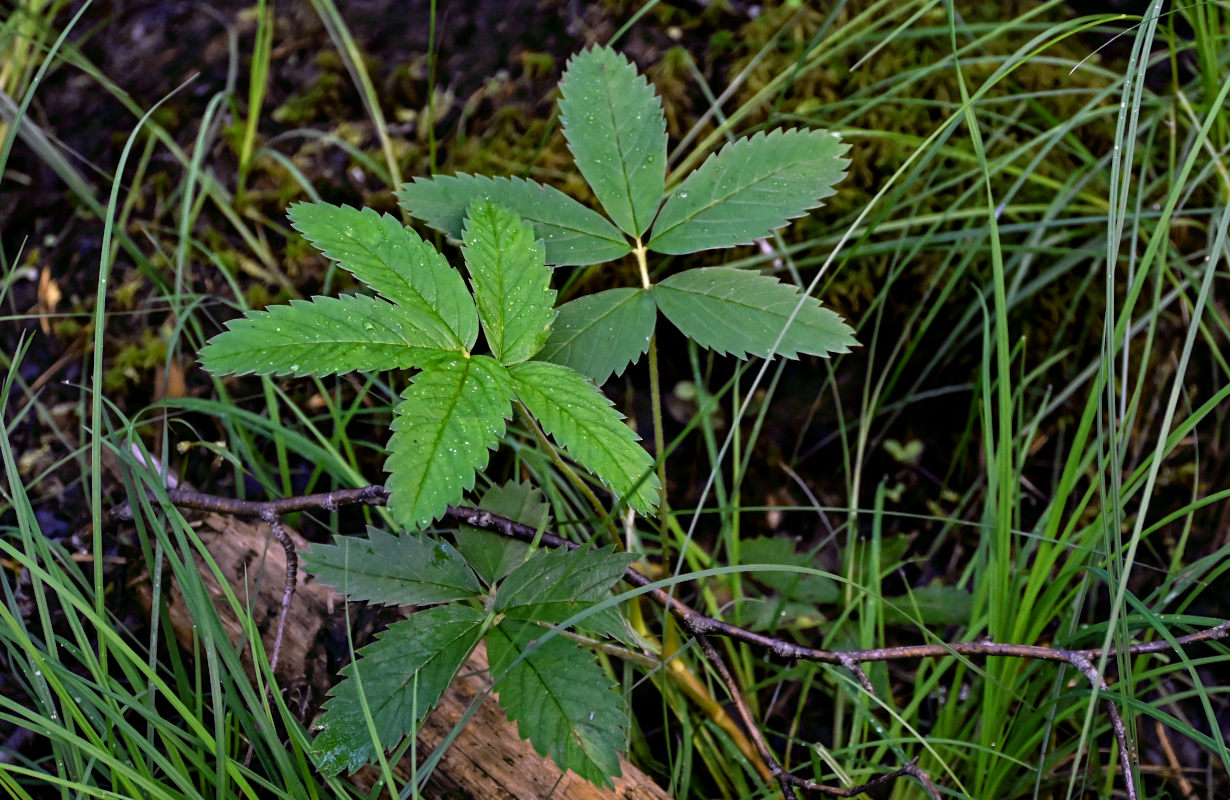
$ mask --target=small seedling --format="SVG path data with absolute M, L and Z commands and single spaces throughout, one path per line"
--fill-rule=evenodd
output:
M 618 774 L 628 712 L 594 658 L 551 628 L 602 602 L 633 557 L 606 549 L 546 552 L 463 530 L 455 546 L 421 532 L 470 491 L 517 407 L 528 426 L 548 435 L 623 504 L 650 516 L 658 507 L 661 486 L 650 457 L 597 386 L 651 350 L 658 311 L 700 346 L 741 357 L 841 353 L 854 343 L 851 328 L 815 300 L 767 275 L 724 267 L 700 267 L 651 282 L 648 252 L 679 255 L 751 243 L 820 204 L 844 173 L 846 147 L 834 134 L 809 130 L 773 131 L 730 143 L 667 191 L 665 122 L 659 98 L 628 61 L 608 48 L 592 48 L 571 59 L 560 87 L 560 121 L 579 169 L 607 216 L 551 188 L 528 180 L 464 175 L 415 180 L 396 192 L 406 213 L 461 241 L 470 284 L 432 247 L 390 215 L 322 204 L 299 204 L 290 209 L 291 222 L 309 241 L 380 296 L 319 297 L 246 314 L 201 350 L 201 362 L 214 373 L 323 376 L 348 371 L 417 369 L 395 408 L 386 466 L 389 507 L 400 534 L 370 530 L 366 539 L 344 537 L 306 553 L 307 566 L 320 580 L 359 600 L 426 607 L 361 650 L 326 705 L 316 743 L 318 765 L 327 772 L 356 768 L 415 730 L 480 641 L 485 639 L 500 701 L 538 751 L 597 784 Z M 603 263 L 633 254 L 642 284 L 589 295 L 555 308 L 549 267 Z M 524 486 L 483 498 L 484 507 L 542 528 L 546 515 Z M 621 635 L 607 614 L 594 616 L 596 633 Z M 481 331 L 490 354 L 474 353 Z

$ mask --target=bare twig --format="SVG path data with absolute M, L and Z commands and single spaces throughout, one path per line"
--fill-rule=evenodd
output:
M 729 694 L 743 724 L 756 747 L 762 759 L 769 767 L 771 774 L 778 783 L 786 800 L 795 800 L 796 796 L 791 783 L 785 779 L 786 771 L 770 750 L 752 715 L 738 686 L 721 656 L 705 634 L 692 632 L 702 652 L 713 667 Z
M 907 776 L 915 778 L 923 787 L 928 796 L 934 800 L 940 800 L 939 790 L 927 772 L 919 767 L 912 761 L 897 769 L 877 776 L 868 782 L 851 787 L 834 787 L 803 779 L 789 774 L 785 775 L 786 781 L 805 790 L 823 793 L 831 796 L 850 798 L 855 797 L 892 782 L 899 778 Z
M 281 517 L 271 512 L 266 512 L 261 515 L 261 519 L 268 524 L 277 541 L 282 545 L 286 555 L 286 572 L 283 596 L 280 607 L 273 648 L 270 660 L 270 670 L 273 671 L 277 665 L 282 643 L 285 626 L 297 580 L 298 560 L 293 542 L 283 527 Z
M 727 690 L 752 741 L 788 799 L 795 797 L 795 788 L 841 797 L 853 797 L 892 780 L 909 775 L 920 783 L 930 797 L 939 799 L 939 791 L 929 774 L 912 762 L 856 787 L 832 787 L 796 777 L 786 771 L 771 753 L 731 673 L 708 637 L 718 635 L 758 647 L 785 659 L 799 659 L 838 665 L 848 670 L 867 693 L 876 694 L 861 665 L 866 663 L 956 656 L 975 657 L 1008 657 L 1064 663 L 1081 672 L 1098 693 L 1106 693 L 1103 703 L 1119 750 L 1118 757 L 1129 800 L 1138 797 L 1131 775 L 1136 753 L 1128 740 L 1125 723 L 1104 679 L 1093 664 L 1100 658 L 1119 654 L 1138 655 L 1173 651 L 1176 647 L 1230 637 L 1230 619 L 1210 628 L 1168 640 L 1133 644 L 1123 648 L 1081 650 L 995 642 L 987 640 L 842 651 L 812 648 L 745 629 L 700 613 L 666 591 L 655 587 L 647 593 L 679 620 L 685 630 L 693 636 Z M 334 510 L 340 506 L 357 504 L 380 506 L 387 502 L 388 493 L 383 486 L 373 486 L 267 501 L 239 500 L 178 489 L 167 489 L 167 498 L 175 507 L 258 518 L 267 522 L 287 553 L 287 579 L 271 661 L 276 664 L 283 630 L 297 578 L 297 557 L 280 519 L 287 513 L 310 510 Z M 448 508 L 445 518 L 526 542 L 537 540 L 548 547 L 573 549 L 582 545 L 481 509 L 460 506 Z M 634 587 L 652 587 L 652 579 L 630 567 L 623 579 Z M 126 501 L 112 510 L 106 520 L 110 523 L 132 519 L 132 508 Z

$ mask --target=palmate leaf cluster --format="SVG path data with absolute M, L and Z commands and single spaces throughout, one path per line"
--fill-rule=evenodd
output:
M 609 48 L 594 47 L 571 59 L 560 87 L 560 122 L 577 166 L 602 207 L 606 217 L 550 187 L 524 179 L 461 175 L 414 179 L 396 193 L 405 212 L 452 237 L 461 236 L 467 204 L 480 197 L 501 203 L 530 223 L 545 246 L 547 263 L 559 266 L 600 264 L 639 251 L 679 255 L 752 243 L 821 204 L 844 174 L 848 146 L 832 133 L 814 130 L 779 130 L 733 141 L 666 192 L 667 137 L 661 100 L 627 60 Z M 846 352 L 854 343 L 853 332 L 837 315 L 789 285 L 749 271 L 704 266 L 674 275 L 658 283 L 603 291 L 564 304 L 538 358 L 570 366 L 601 384 L 647 351 L 659 311 L 690 338 L 707 348 L 741 357 Z
M 419 532 L 387 533 L 370 528 L 367 537 L 338 537 L 335 544 L 313 546 L 303 558 L 320 583 L 337 587 L 352 598 L 387 604 L 421 606 L 412 617 L 389 627 L 348 666 L 324 707 L 314 745 L 317 765 L 328 774 L 359 768 L 415 731 L 482 639 L 486 641 L 490 670 L 502 707 L 540 754 L 600 785 L 620 773 L 619 759 L 628 726 L 626 704 L 591 654 L 563 636 L 547 637 L 542 623 L 561 623 L 608 597 L 611 588 L 636 556 L 598 550 L 529 550 L 525 544 L 497 539 L 463 536 L 458 547 Z M 485 508 L 539 528 L 547 525 L 546 508 L 527 485 L 515 483 L 490 489 L 481 502 Z
M 422 530 L 463 497 L 503 436 L 515 402 L 520 403 L 573 458 L 640 513 L 654 512 L 659 486 L 651 460 L 621 416 L 595 385 L 567 366 L 527 360 L 542 348 L 557 312 L 542 248 L 529 225 L 495 203 L 477 199 L 470 207 L 462 234 L 471 287 L 439 252 L 393 218 L 373 211 L 306 203 L 290 208 L 291 223 L 321 250 L 382 296 L 319 297 L 246 314 L 201 350 L 201 361 L 211 372 L 322 375 L 354 370 L 418 368 L 395 408 L 387 463 L 390 510 L 399 527 Z M 473 354 L 481 328 L 491 355 Z
M 834 134 L 810 130 L 773 131 L 732 142 L 668 190 L 665 121 L 660 101 L 631 63 L 608 48 L 591 48 L 571 59 L 561 85 L 560 120 L 575 162 L 605 214 L 548 187 L 525 179 L 462 175 L 417 179 L 396 192 L 405 213 L 460 241 L 468 280 L 434 248 L 392 216 L 320 203 L 299 203 L 288 211 L 294 227 L 322 253 L 352 273 L 374 293 L 313 299 L 246 313 L 201 350 L 201 363 L 214 373 L 313 376 L 368 370 L 415 369 L 394 410 L 386 467 L 390 510 L 400 535 L 379 532 L 313 549 L 305 560 L 318 578 L 359 600 L 426 607 L 361 651 L 328 702 L 317 741 L 318 761 L 328 772 L 356 767 L 416 728 L 478 643 L 485 639 L 502 704 L 539 751 L 597 783 L 617 773 L 627 720 L 619 698 L 593 658 L 559 636 L 543 636 L 543 624 L 557 624 L 606 596 L 630 559 L 607 551 L 544 553 L 464 527 L 454 545 L 418 534 L 464 497 L 504 435 L 506 423 L 517 407 L 625 505 L 644 514 L 655 513 L 661 488 L 650 457 L 598 386 L 648 351 L 659 312 L 700 346 L 741 357 L 844 353 L 855 340 L 840 317 L 794 287 L 759 273 L 722 267 L 689 268 L 651 284 L 646 254 L 678 255 L 751 243 L 818 206 L 845 172 L 845 146 Z M 634 254 L 642 285 L 599 292 L 556 307 L 550 267 L 599 264 Z M 619 620 L 606 612 L 592 617 L 595 632 L 619 636 Z M 533 515 L 524 502 L 503 510 L 510 517 Z M 488 353 L 475 352 L 481 336 Z

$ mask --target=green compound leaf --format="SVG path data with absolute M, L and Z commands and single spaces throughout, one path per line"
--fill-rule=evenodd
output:
M 534 624 L 507 619 L 488 633 L 486 646 L 500 704 L 516 724 L 522 737 L 530 740 L 538 754 L 550 756 L 562 769 L 569 769 L 596 785 L 611 785 L 610 778 L 621 774 L 619 755 L 624 748 L 628 719 L 625 703 L 596 661 L 595 657 L 559 635 L 539 644 L 535 641 L 545 630 Z
M 359 659 L 341 670 L 342 680 L 332 691 L 319 722 L 320 730 L 313 743 L 313 753 L 318 769 L 327 774 L 356 770 L 377 757 L 379 750 L 392 748 L 425 718 L 480 640 L 485 615 L 467 606 L 450 605 L 421 610 L 408 619 L 391 625 L 374 643 L 359 650 Z M 368 727 L 361 701 L 359 682 L 372 719 L 374 731 Z
M 569 62 L 560 85 L 561 97 L 559 103 L 562 127 L 577 166 L 610 217 L 625 233 L 638 238 L 648 229 L 661 202 L 665 184 L 667 138 L 662 105 L 654 90 L 627 59 L 606 47 L 593 47 L 574 56 Z
M 525 560 L 529 551 L 528 543 L 510 539 L 495 533 L 461 524 L 457 540 L 457 547 L 471 567 L 483 581 L 490 585 L 500 580 Z M 538 530 L 546 529 L 550 521 L 550 507 L 543 500 L 540 492 L 528 483 L 521 483 L 514 480 L 502 485 L 493 486 L 485 492 L 478 504 L 481 509 L 503 516 Z
M 510 368 L 516 395 L 542 427 L 583 468 L 599 478 L 612 492 L 642 513 L 652 514 L 658 503 L 660 483 L 653 469 L 653 460 L 638 443 L 639 438 L 623 421 L 623 417 L 597 388 L 578 373 L 561 365 L 531 360 Z
M 843 353 L 856 343 L 852 329 L 834 312 L 821 306 L 814 298 L 804 297 L 798 289 L 771 277 L 733 268 L 714 267 L 689 270 L 664 279 L 651 290 L 659 308 L 687 336 L 707 348 L 746 359 L 748 352 L 766 358 L 801 299 L 803 304 L 777 347 L 775 354 L 794 359 L 801 353 L 825 356 L 835 352 Z
M 487 342 L 495 358 L 505 365 L 524 361 L 539 351 L 545 342 L 556 313 L 553 308 L 557 293 L 550 288 L 550 272 L 545 265 L 542 246 L 535 241 L 532 227 L 501 206 L 485 201 L 477 201 L 472 205 L 463 231 L 464 255 Z
M 441 516 L 449 505 L 457 503 L 474 482 L 476 470 L 483 469 L 505 430 L 505 420 L 511 416 L 512 385 L 507 370 L 487 356 L 440 358 L 426 365 L 402 395 L 402 400 L 396 407 L 385 470 L 391 474 L 387 483 L 390 510 L 398 526 L 417 531 Z
M 368 296 L 347 295 L 338 298 L 316 297 L 310 301 L 294 300 L 288 305 L 271 306 L 267 311 L 248 311 L 244 317 L 227 322 L 228 329 L 214 337 L 198 354 L 205 369 L 218 374 L 284 374 L 322 376 L 351 371 L 371 371 L 419 366 L 442 353 L 434 336 L 423 328 L 421 320 L 405 309 Z
M 657 309 L 648 291 L 637 288 L 617 288 L 584 296 L 564 304 L 557 309 L 558 315 L 545 345 L 538 353 L 538 358 L 571 367 L 601 385 L 613 374 L 622 374 L 625 368 L 647 351 L 657 317 Z
M 562 622 L 591 604 L 606 598 L 611 588 L 637 558 L 637 554 L 615 553 L 612 546 L 596 550 L 540 550 L 510 573 L 499 586 L 494 609 L 513 619 L 557 623 Z
M 546 250 L 546 263 L 558 266 L 588 265 L 610 261 L 631 252 L 631 247 L 622 234 L 609 220 L 552 187 L 518 178 L 498 178 L 461 174 L 417 179 L 404 185 L 395 193 L 402 208 L 410 215 L 425 222 L 429 226 L 455 238 L 460 238 L 466 213 L 473 200 L 485 199 L 503 205 L 534 227 L 536 237 L 543 240 Z
M 405 308 L 417 320 L 434 345 L 442 349 L 472 349 L 478 335 L 478 317 L 463 278 L 438 251 L 390 215 L 381 215 L 372 209 L 357 209 L 320 203 L 302 203 L 289 208 L 292 224 L 318 249 L 388 300 Z
M 843 155 L 849 147 L 834 134 L 816 130 L 788 130 L 756 135 L 732 142 L 710 157 L 672 192 L 657 218 L 648 247 L 659 253 L 683 254 L 750 243 L 820 204 L 822 199 L 834 193 L 833 185 L 841 179 L 849 162 Z
M 428 605 L 464 599 L 482 593 L 483 588 L 461 554 L 445 541 L 414 533 L 391 534 L 369 527 L 367 539 L 351 536 L 337 536 L 333 545 L 315 544 L 301 555 L 306 567 L 320 583 L 337 588 L 353 600 L 364 600 L 393 605 Z

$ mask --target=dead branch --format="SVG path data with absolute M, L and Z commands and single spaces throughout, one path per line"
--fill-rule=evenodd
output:
M 755 632 L 705 615 L 658 587 L 644 574 L 629 567 L 624 581 L 643 590 L 669 611 L 696 640 L 702 652 L 726 688 L 751 739 L 788 800 L 795 797 L 795 788 L 841 797 L 853 797 L 885 782 L 909 775 L 920 783 L 931 798 L 939 798 L 938 789 L 928 774 L 912 762 L 858 787 L 834 787 L 800 779 L 785 771 L 768 746 L 723 659 L 708 638 L 714 634 L 759 647 L 779 657 L 840 665 L 849 671 L 869 695 L 875 692 L 861 665 L 865 663 L 955 656 L 1020 658 L 1065 663 L 1080 672 L 1100 694 L 1118 747 L 1118 756 L 1129 800 L 1138 798 L 1132 778 L 1134 751 L 1130 746 L 1122 716 L 1102 676 L 1093 664 L 1100 659 L 1118 654 L 1139 655 L 1173 651 L 1176 647 L 1230 637 L 1230 621 L 1164 642 L 1139 643 L 1103 652 L 1100 648 L 1078 650 L 982 640 L 849 651 L 835 651 L 813 648 Z M 389 496 L 383 486 L 373 486 L 267 501 L 239 500 L 179 489 L 167 489 L 167 498 L 174 507 L 260 518 L 268 523 L 287 554 L 286 576 L 272 661 L 276 661 L 297 577 L 297 562 L 293 546 L 281 526 L 282 515 L 307 510 L 334 510 L 341 506 L 357 504 L 382 506 Z M 481 509 L 460 506 L 448 508 L 445 518 L 522 541 L 538 541 L 549 547 L 575 548 L 581 546 L 550 532 L 544 532 Z M 132 519 L 132 507 L 125 501 L 108 514 L 108 523 Z

